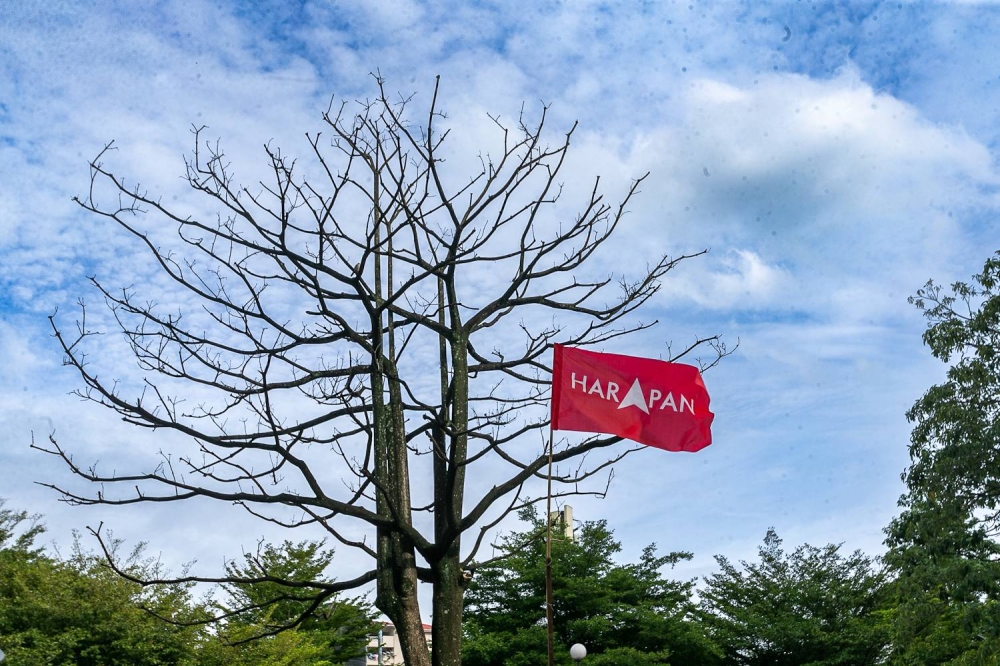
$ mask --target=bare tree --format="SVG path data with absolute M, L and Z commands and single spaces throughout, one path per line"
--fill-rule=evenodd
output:
M 628 317 L 657 291 L 661 277 L 687 256 L 661 257 L 630 280 L 618 275 L 586 280 L 585 265 L 615 232 L 643 178 L 634 181 L 619 205 L 605 203 L 596 180 L 575 216 L 559 215 L 560 175 L 575 126 L 553 145 L 544 143 L 545 108 L 532 123 L 522 113 L 515 127 L 492 118 L 503 150 L 480 156 L 478 173 L 455 176 L 443 163 L 437 85 L 423 120 L 414 120 L 410 99 L 391 100 L 379 77 L 377 98 L 331 107 L 323 117 L 330 136 L 307 135 L 312 151 L 307 169 L 266 145 L 270 180 L 251 187 L 237 185 L 223 152 L 194 131 L 195 150 L 186 162 L 186 183 L 214 207 L 214 221 L 181 214 L 103 166 L 104 151 L 91 163 L 91 190 L 78 204 L 132 233 L 191 308 L 171 311 L 142 299 L 135 288 L 115 289 L 93 278 L 145 377 L 135 392 L 98 374 L 87 357 L 89 329 L 83 312 L 71 336 L 51 320 L 57 339 L 86 386 L 79 392 L 139 427 L 173 431 L 193 441 L 196 455 L 169 455 L 152 471 L 128 474 L 81 467 L 53 437 L 43 449 L 62 458 L 74 473 L 102 487 L 92 497 L 52 485 L 71 503 L 118 505 L 206 497 L 238 504 L 257 517 L 290 527 L 318 525 L 336 540 L 373 558 L 372 570 L 336 584 L 290 586 L 317 599 L 375 581 L 377 606 L 396 624 L 404 659 L 412 666 L 460 664 L 462 597 L 478 550 L 504 516 L 545 496 L 530 494 L 545 473 L 552 344 L 597 345 L 653 325 Z M 613 464 L 632 451 L 614 436 L 558 442 L 554 454 L 558 494 L 604 494 Z M 419 581 L 433 585 L 433 661 L 425 641 L 417 593 Z M 176 227 L 181 250 L 163 249 L 153 240 L 148 219 Z M 685 353 L 708 343 L 712 365 L 727 352 L 717 337 L 696 341 Z M 113 206 L 94 194 L 111 189 Z M 323 473 L 336 464 L 335 480 Z

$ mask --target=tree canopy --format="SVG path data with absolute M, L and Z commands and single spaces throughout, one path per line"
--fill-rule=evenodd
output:
M 204 617 L 204 611 L 192 600 L 188 586 L 155 586 L 144 588 L 117 575 L 105 565 L 103 559 L 75 547 L 71 556 L 65 560 L 48 556 L 35 541 L 45 531 L 42 525 L 24 513 L 5 509 L 0 500 L 0 644 L 10 664 L 37 665 L 119 665 L 158 666 L 168 664 L 193 664 L 201 639 L 200 629 L 163 622 L 162 617 L 177 623 L 187 623 Z M 134 575 L 154 576 L 159 573 L 156 562 L 142 556 L 142 548 L 137 548 L 121 564 Z
M 42 665 L 161 665 L 170 664 L 208 666 L 338 666 L 351 658 L 362 656 L 373 626 L 371 606 L 362 599 L 324 598 L 323 603 L 311 608 L 314 599 L 283 583 L 297 580 L 324 581 L 334 554 L 318 542 L 261 544 L 259 550 L 228 566 L 234 580 L 244 581 L 196 598 L 191 584 L 167 583 L 142 585 L 137 580 L 169 577 L 157 560 L 144 556 L 142 543 L 122 558 L 113 552 L 112 559 L 122 570 L 113 572 L 104 556 L 85 551 L 77 539 L 69 557 L 49 554 L 36 541 L 45 531 L 37 516 L 5 508 L 0 498 L 0 646 L 11 664 Z M 264 568 L 283 575 L 281 579 L 261 580 Z M 299 620 L 294 628 L 287 629 L 289 618 Z M 112 539 L 110 546 L 118 549 L 120 543 Z
M 561 538 L 553 541 L 554 624 L 557 646 L 557 663 L 570 664 L 569 645 L 580 642 L 588 648 L 587 664 L 601 665 L 626 664 L 717 664 L 717 653 L 693 617 L 692 583 L 667 580 L 664 571 L 691 554 L 678 552 L 658 556 L 655 544 L 645 547 L 638 563 L 622 564 L 613 559 L 622 550 L 605 521 L 591 521 L 576 530 L 576 540 Z M 524 666 L 546 663 L 544 521 L 529 511 L 521 515 L 529 523 L 528 529 L 505 536 L 500 544 L 502 552 L 509 554 L 477 568 L 466 596 L 465 635 L 462 663 L 468 666 Z
M 364 599 L 329 597 L 319 603 L 293 581 L 328 581 L 334 553 L 321 542 L 266 544 L 228 564 L 229 582 L 212 594 L 195 599 L 191 585 L 139 584 L 136 579 L 165 576 L 159 564 L 136 548 L 130 555 L 110 560 L 128 566 L 117 575 L 106 560 L 75 546 L 69 558 L 49 555 L 35 543 L 45 528 L 27 512 L 6 510 L 0 501 L 0 646 L 16 664 L 197 664 L 201 666 L 334 666 L 363 655 L 370 633 L 374 633 L 371 608 Z M 706 579 L 696 603 L 694 581 L 672 580 L 668 571 L 691 555 L 679 551 L 660 556 L 654 543 L 644 548 L 637 562 L 619 562 L 622 547 L 605 521 L 592 521 L 553 542 L 557 663 L 570 665 L 569 646 L 579 641 L 588 647 L 587 663 L 605 666 L 796 664 L 858 666 L 887 663 L 894 597 L 882 571 L 873 560 L 857 552 L 845 558 L 833 544 L 820 548 L 804 545 L 786 554 L 773 530 L 767 534 L 758 562 L 734 564 L 717 555 L 720 571 Z M 474 574 L 465 598 L 463 661 L 467 666 L 533 665 L 546 660 L 544 524 L 531 509 L 524 509 L 525 529 L 502 537 L 496 558 L 473 565 Z M 898 663 L 916 663 L 968 629 L 954 615 Z M 979 663 L 964 656 L 954 663 Z
M 1000 252 L 990 257 L 971 283 L 957 282 L 947 289 L 931 280 L 910 300 L 929 321 L 923 339 L 933 355 L 949 365 L 946 382 L 930 387 L 906 415 L 914 423 L 910 447 L 911 464 L 903 476 L 908 491 L 901 499 L 902 514 L 887 528 L 888 562 L 899 575 L 896 656 L 904 664 L 970 664 L 1000 653 L 1000 550 L 996 538 L 1000 532 L 1000 271 Z
M 337 665 L 364 655 L 369 635 L 375 632 L 374 613 L 369 602 L 361 598 L 328 597 L 319 600 L 309 593 L 309 588 L 294 583 L 334 582 L 326 574 L 333 564 L 334 550 L 324 548 L 324 542 L 307 542 L 294 543 L 286 540 L 279 546 L 261 542 L 256 552 L 244 554 L 242 561 L 232 561 L 225 566 L 230 580 L 222 585 L 229 598 L 220 606 L 226 621 L 219 634 L 229 643 L 244 643 L 253 638 L 267 638 L 264 642 L 289 639 L 285 638 L 275 639 L 282 629 L 294 624 L 300 636 L 300 642 L 308 644 L 310 664 L 317 660 Z M 257 650 L 255 643 L 242 648 L 243 652 Z
M 816 547 L 805 544 L 788 553 L 783 550 L 777 533 L 771 528 L 759 550 L 759 562 L 742 561 L 739 568 L 720 555 L 715 558 L 721 570 L 709 576 L 701 593 L 701 605 L 708 632 L 725 653 L 725 664 L 735 666 L 860 666 L 884 663 L 889 647 L 890 612 L 886 605 L 886 576 L 874 560 L 858 551 L 846 557 L 841 555 L 837 544 Z

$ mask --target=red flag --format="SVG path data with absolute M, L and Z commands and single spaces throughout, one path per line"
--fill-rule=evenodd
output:
M 698 369 L 689 365 L 629 356 L 600 353 L 554 345 L 552 429 L 614 434 L 640 443 L 671 451 L 697 451 L 711 444 L 711 425 L 715 415 L 709 410 L 709 396 Z

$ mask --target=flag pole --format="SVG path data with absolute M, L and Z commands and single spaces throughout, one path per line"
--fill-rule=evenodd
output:
M 554 642 L 553 607 L 552 558 L 551 554 L 552 528 L 551 506 L 552 502 L 552 477 L 553 455 L 553 431 L 550 425 L 550 433 L 548 445 L 547 501 L 546 512 L 547 529 L 546 534 L 546 553 L 545 568 L 547 647 L 547 654 L 548 666 L 554 666 Z

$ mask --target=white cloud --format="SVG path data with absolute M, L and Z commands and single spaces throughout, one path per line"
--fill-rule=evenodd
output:
M 685 269 L 684 276 L 667 286 L 663 294 L 705 306 L 758 308 L 783 306 L 850 320 L 867 320 L 879 314 L 897 316 L 905 307 L 904 297 L 932 275 L 947 274 L 977 239 L 965 236 L 961 219 L 998 206 L 995 191 L 1000 179 L 990 151 L 958 128 L 933 125 L 906 103 L 872 90 L 850 66 L 830 80 L 817 80 L 798 75 L 765 75 L 743 88 L 703 78 L 685 94 L 686 119 L 679 127 L 663 126 L 640 133 L 621 155 L 602 154 L 604 168 L 614 174 L 630 168 L 633 173 L 652 172 L 634 206 L 625 243 L 633 247 L 639 240 L 667 253 L 713 248 L 709 258 Z M 755 296 L 738 303 L 737 294 Z M 780 283 L 781 299 L 773 297 Z
M 772 307 L 786 308 L 789 295 L 797 291 L 789 273 L 779 266 L 767 264 L 755 251 L 743 249 L 732 249 L 724 254 L 718 261 L 708 264 L 705 270 L 682 270 L 670 276 L 664 283 L 663 293 L 669 298 L 689 300 L 704 308 L 722 310 L 737 309 L 752 310 Z

